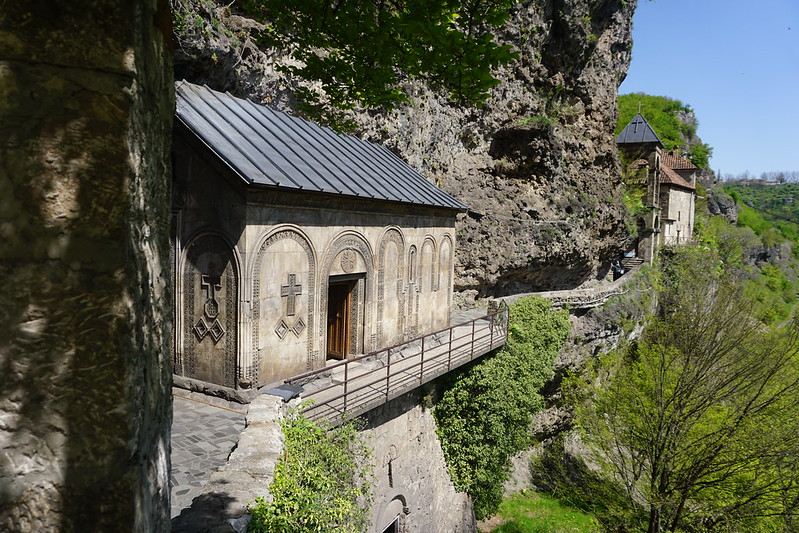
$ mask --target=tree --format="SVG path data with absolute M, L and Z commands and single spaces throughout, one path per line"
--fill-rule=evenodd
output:
M 733 277 L 721 267 L 715 252 L 696 247 L 679 251 L 656 285 L 658 304 L 640 340 L 601 358 L 587 377 L 590 394 L 577 409 L 576 420 L 603 469 L 622 484 L 633 506 L 645 505 L 648 516 L 648 532 L 675 531 L 690 524 L 709 528 L 732 524 L 751 530 L 776 517 L 795 521 L 798 489 L 795 463 L 799 450 L 799 362 L 796 354 L 797 324 L 780 330 L 767 330 L 758 316 L 758 309 Z
M 498 82 L 491 72 L 516 57 L 509 46 L 497 43 L 492 32 L 503 25 L 514 2 L 507 0 L 476 0 L 468 2 L 437 0 L 396 0 L 388 2 L 369 0 L 344 0 L 338 3 L 319 0 L 249 0 L 243 3 L 244 12 L 267 25 L 258 37 L 266 45 L 287 50 L 295 61 L 279 68 L 302 79 L 319 83 L 322 90 L 300 89 L 300 95 L 309 105 L 318 104 L 325 98 L 337 109 L 350 109 L 357 103 L 370 107 L 391 106 L 407 99 L 400 85 L 403 78 L 422 78 L 461 101 L 482 102 Z

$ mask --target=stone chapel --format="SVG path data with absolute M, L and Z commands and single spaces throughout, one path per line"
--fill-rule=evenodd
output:
M 173 144 L 174 159 L 172 251 L 175 268 L 176 331 L 174 353 L 175 384 L 237 398 L 258 387 L 275 384 L 288 377 L 325 366 L 328 360 L 345 358 L 403 342 L 448 326 L 453 287 L 456 214 L 467 209 L 460 201 L 441 191 L 387 149 L 242 99 L 183 81 L 176 86 L 176 117 Z
M 652 262 L 656 250 L 659 246 L 680 244 L 689 241 L 693 232 L 697 166 L 678 155 L 676 151 L 665 151 L 662 142 L 644 117 L 639 112 L 617 136 L 616 142 L 626 161 L 628 172 L 646 188 L 643 199 L 644 205 L 650 208 L 649 212 L 642 218 L 635 253 L 646 262 Z

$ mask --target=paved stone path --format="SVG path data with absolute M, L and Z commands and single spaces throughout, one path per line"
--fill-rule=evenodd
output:
M 202 493 L 202 488 L 208 481 L 212 473 L 218 469 L 226 460 L 238 441 L 239 435 L 244 428 L 246 406 L 237 404 L 230 408 L 215 406 L 197 399 L 173 395 L 172 451 L 171 455 L 172 467 L 170 478 L 171 496 L 171 518 L 179 515 L 181 510 L 189 506 L 194 498 Z

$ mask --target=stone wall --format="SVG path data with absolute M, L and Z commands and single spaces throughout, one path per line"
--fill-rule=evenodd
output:
M 168 2 L 155 0 L 82 2 L 55 0 L 44 2 L 4 2 L 0 24 L 0 279 L 4 283 L 0 296 L 0 531 L 169 531 L 170 348 L 171 324 L 168 253 L 169 137 L 173 110 L 171 64 L 164 46 L 170 19 Z
M 456 491 L 451 481 L 437 434 L 435 421 L 431 410 L 425 407 L 425 390 L 417 389 L 365 414 L 367 425 L 362 432 L 373 451 L 375 484 L 370 533 L 381 533 L 395 520 L 399 521 L 398 531 L 405 533 L 455 533 L 475 531 L 472 502 L 468 495 Z
M 662 223 L 660 245 L 674 245 L 688 242 L 692 234 L 694 218 L 694 201 L 695 191 L 668 186 L 663 188 L 660 195 L 668 197 L 661 201 L 662 209 L 661 213 Z

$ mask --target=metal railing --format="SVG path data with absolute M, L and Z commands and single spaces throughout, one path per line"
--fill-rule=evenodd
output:
M 505 344 L 508 332 L 508 305 L 502 302 L 486 315 L 451 327 L 418 337 L 413 340 L 339 362 L 329 366 L 286 379 L 284 383 L 304 387 L 303 398 L 313 401 L 304 411 L 305 416 L 314 420 L 325 419 L 334 423 L 359 415 L 428 382 Z

